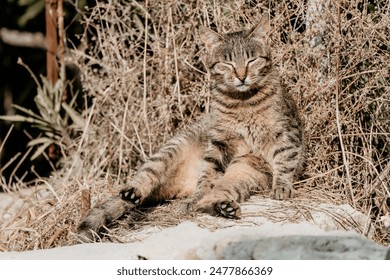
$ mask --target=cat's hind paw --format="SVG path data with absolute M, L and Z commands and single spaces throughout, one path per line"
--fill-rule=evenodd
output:
M 241 215 L 241 209 L 238 203 L 237 202 L 232 200 L 233 201 L 224 201 L 218 202 L 214 204 L 214 208 L 216 212 L 226 218 L 236 219 L 240 217 Z
M 240 218 L 241 214 L 241 209 L 238 203 L 235 200 L 218 199 L 207 197 L 201 200 L 196 204 L 195 209 L 198 211 L 208 213 L 212 215 L 221 216 L 227 218 L 236 219 Z
M 138 189 L 134 188 L 125 188 L 127 189 L 122 189 L 120 192 L 120 197 L 124 200 L 133 203 L 134 205 L 138 205 L 141 203 L 142 197 L 141 193 Z

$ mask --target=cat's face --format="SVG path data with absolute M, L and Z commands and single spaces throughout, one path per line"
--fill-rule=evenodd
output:
M 225 34 L 221 35 L 205 27 L 200 27 L 200 37 L 205 44 L 209 55 L 207 62 L 212 77 L 214 81 L 214 86 L 219 90 L 232 93 L 237 92 L 244 92 L 260 87 L 265 77 L 270 70 L 271 66 L 271 60 L 268 46 L 266 42 L 265 34 L 266 30 L 263 26 L 259 25 L 251 30 Z

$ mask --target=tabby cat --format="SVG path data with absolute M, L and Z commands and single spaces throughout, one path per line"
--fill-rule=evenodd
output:
M 209 69 L 212 83 L 211 89 L 212 99 L 209 113 L 196 123 L 169 141 L 156 153 L 147 160 L 132 179 L 130 183 L 122 188 L 119 195 L 111 198 L 106 202 L 91 209 L 79 227 L 79 233 L 86 237 L 93 237 L 92 232 L 99 232 L 103 226 L 119 218 L 136 207 L 147 203 L 175 199 L 185 199 L 189 209 L 200 211 L 229 218 L 238 218 L 241 213 L 239 203 L 244 201 L 258 190 L 271 190 L 271 196 L 276 199 L 284 199 L 292 196 L 294 178 L 301 172 L 304 160 L 304 151 L 303 126 L 299 118 L 296 105 L 292 97 L 283 90 L 280 79 L 271 59 L 270 48 L 267 43 L 268 21 L 263 19 L 259 24 L 250 30 L 224 34 L 220 34 L 200 25 L 199 34 L 206 47 L 208 55 L 205 62 Z

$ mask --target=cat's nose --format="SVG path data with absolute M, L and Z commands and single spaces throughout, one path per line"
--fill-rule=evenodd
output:
M 241 77 L 237 77 L 242 84 L 245 84 L 245 81 L 247 77 L 245 76 Z
M 246 69 L 244 68 L 239 67 L 236 71 L 236 76 L 239 81 L 243 84 L 244 84 L 247 77 L 246 73 Z

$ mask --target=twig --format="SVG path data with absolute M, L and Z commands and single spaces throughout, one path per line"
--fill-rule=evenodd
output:
M 172 11 L 172 7 L 170 7 L 169 10 L 169 20 L 172 36 L 171 40 L 172 40 L 173 49 L 174 61 L 176 80 L 175 86 L 175 90 L 177 93 L 178 101 L 178 107 L 180 115 L 182 119 L 184 118 L 181 103 L 182 105 L 181 99 L 180 80 L 178 65 L 177 51 L 176 49 L 175 34 L 173 20 Z
M 144 85 L 143 86 L 143 116 L 145 125 L 148 133 L 149 143 L 149 156 L 151 155 L 152 151 L 152 142 L 150 129 L 148 120 L 147 105 L 147 76 L 146 72 L 147 64 L 147 58 L 148 36 L 148 14 L 149 13 L 145 12 L 145 36 L 144 43 L 143 64 L 143 81 Z M 147 11 L 148 4 L 148 0 L 145 0 L 145 11 Z
M 120 137 L 119 156 L 119 163 L 118 170 L 117 183 L 119 183 L 121 175 L 122 166 L 123 156 L 123 145 L 124 139 L 123 135 L 125 135 L 125 128 L 127 121 L 127 117 L 129 102 L 130 99 L 128 95 L 128 97 L 126 101 L 125 108 L 123 116 L 122 124 L 122 128 L 121 130 L 122 132 Z
M 349 163 L 347 159 L 342 135 L 340 119 L 339 104 L 339 98 L 340 90 L 339 86 L 340 82 L 340 78 L 339 74 L 340 68 L 340 43 L 336 47 L 336 95 L 335 99 L 336 115 L 336 121 L 338 133 L 342 154 L 343 163 L 345 168 L 347 180 L 352 201 L 354 207 L 356 207 L 356 203 L 353 191 L 351 176 L 350 177 Z M 339 0 L 337 7 L 338 18 L 337 25 L 337 36 L 339 36 L 341 29 L 341 17 L 340 12 L 341 0 Z
M 3 140 L 0 143 L 0 155 L 2 151 L 6 142 L 10 135 L 14 127 L 14 125 L 12 124 Z M 1 175 L 1 170 L 0 173 Z
M 45 40 L 43 33 L 37 32 L 31 33 L 33 32 L 23 32 L 15 30 L 11 30 L 6 28 L 0 28 L 0 39 L 5 43 L 14 46 L 35 48 L 46 49 Z

